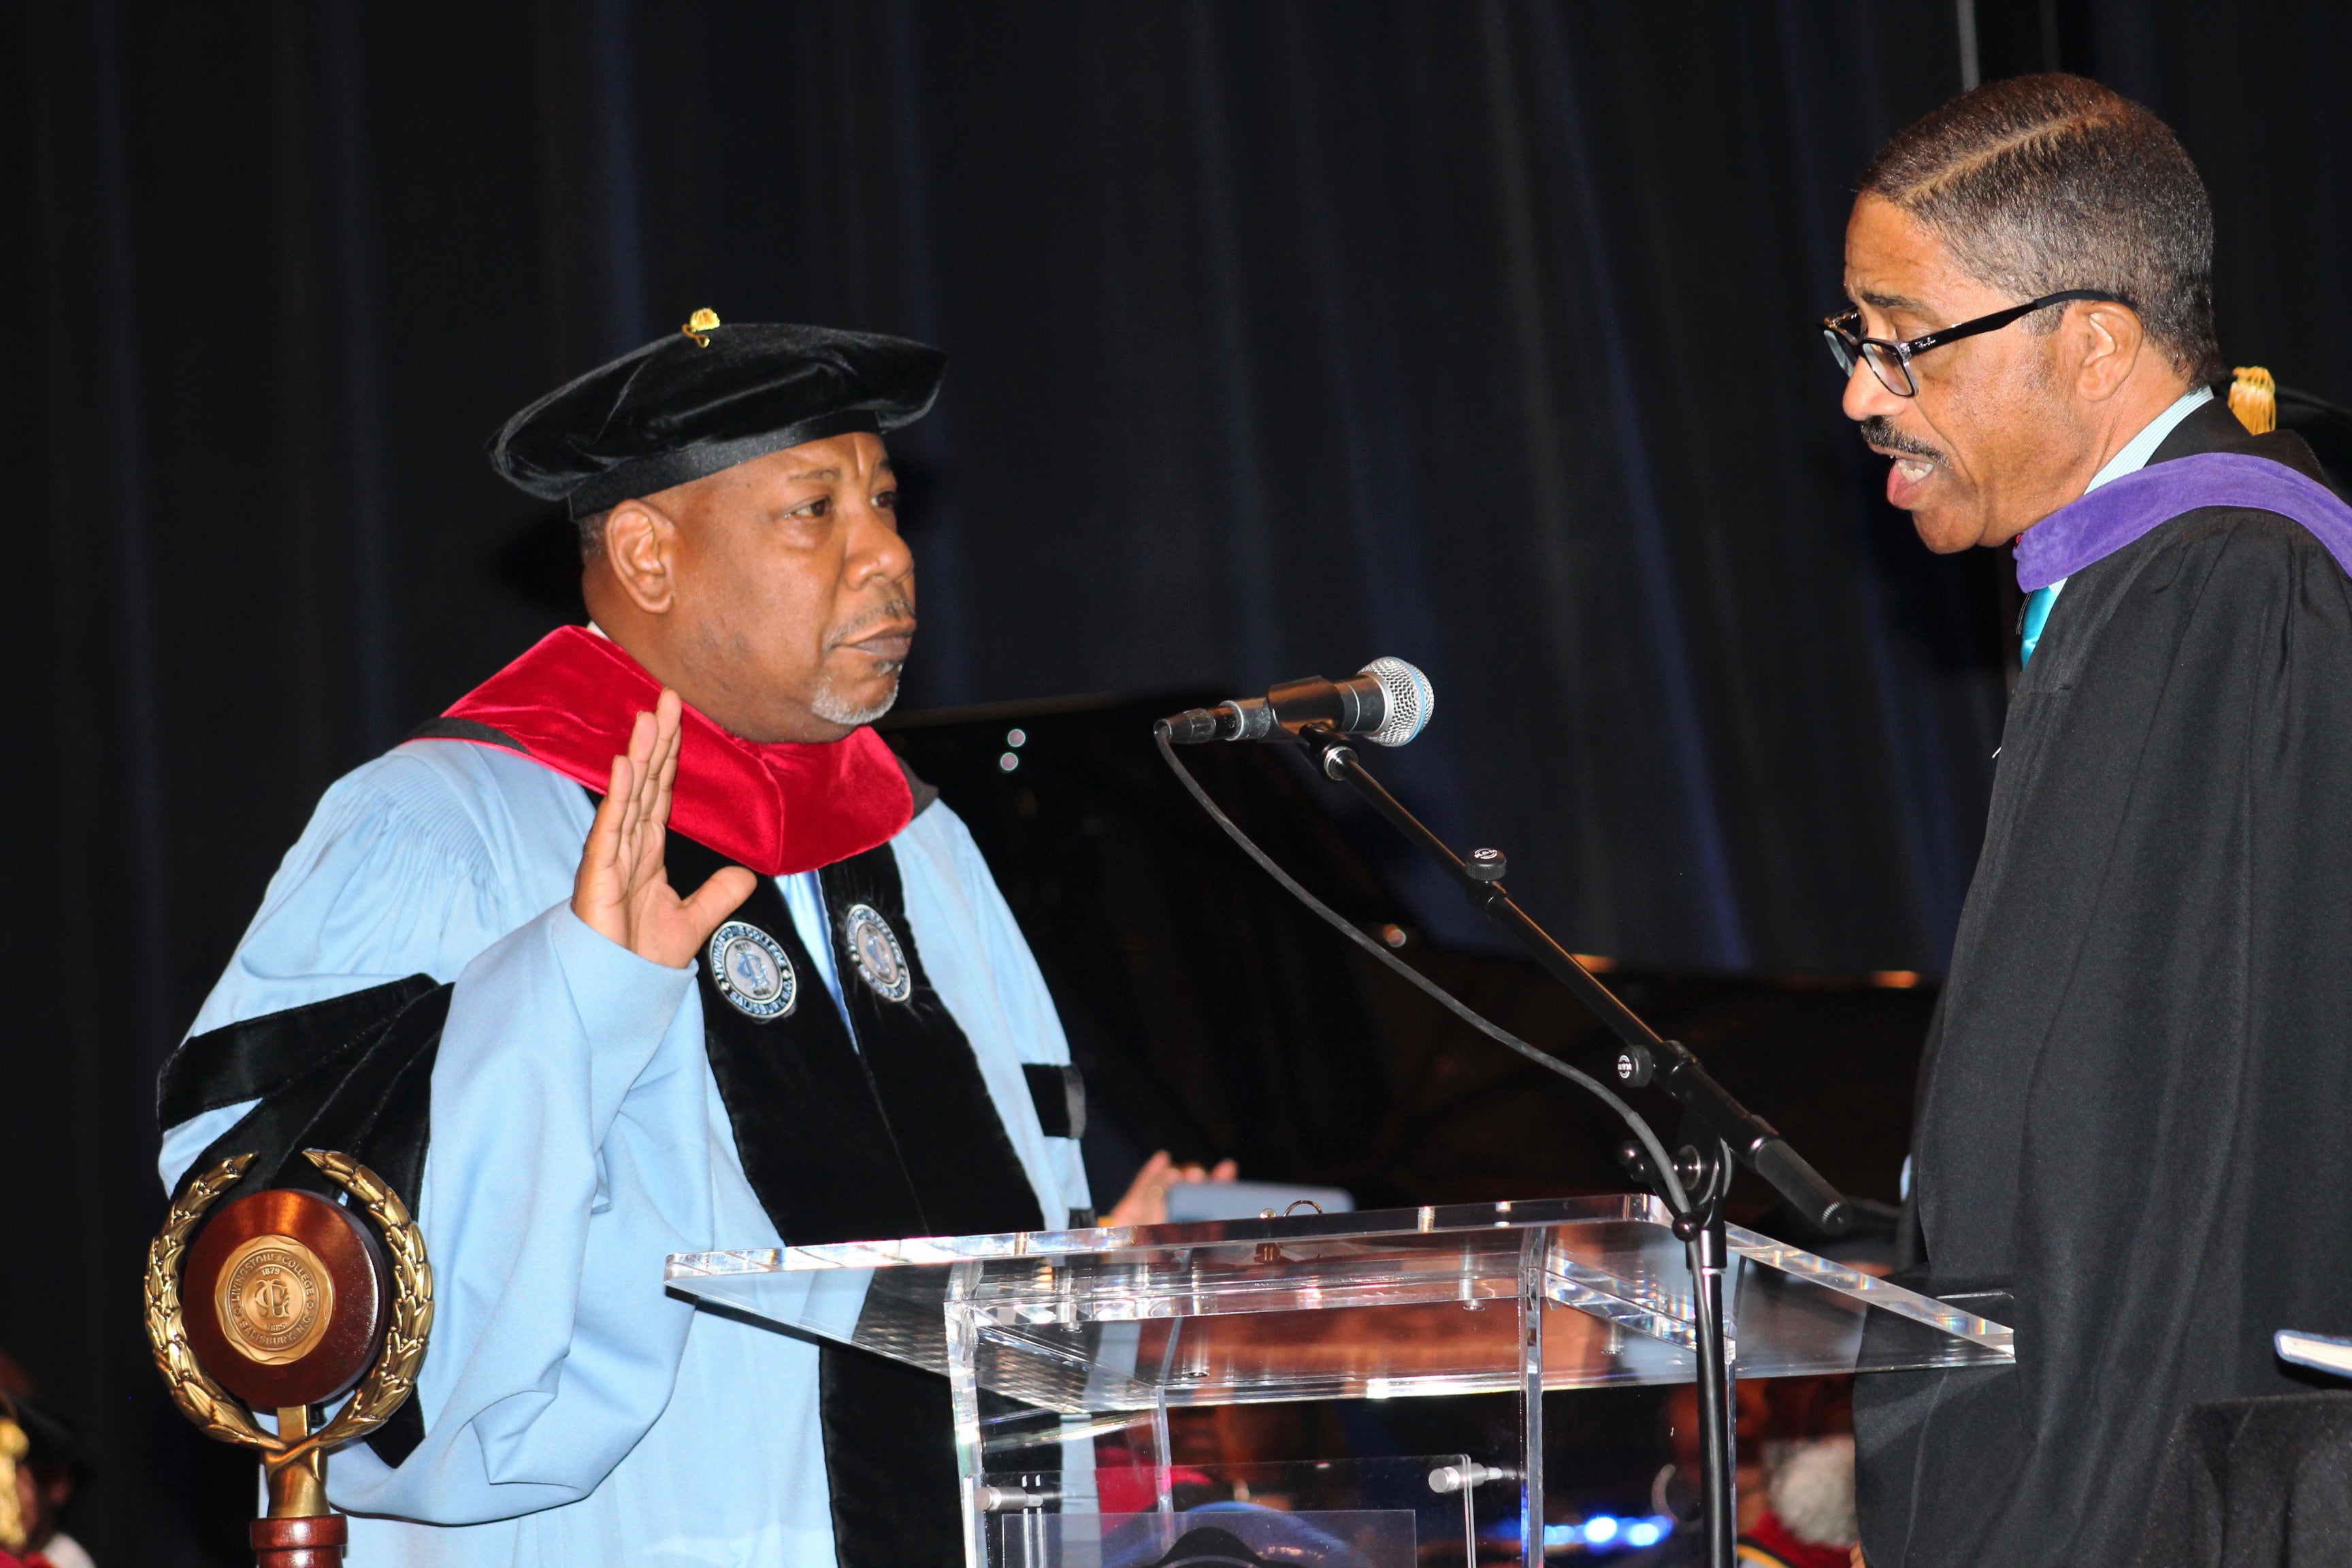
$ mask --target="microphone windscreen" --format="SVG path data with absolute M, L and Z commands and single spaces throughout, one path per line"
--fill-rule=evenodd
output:
M 1413 740 L 1426 725 L 1434 709 L 1433 690 L 1427 678 L 1414 666 L 1395 657 L 1381 657 L 1363 666 L 1359 674 L 1372 677 L 1381 687 L 1385 701 L 1383 721 L 1366 737 L 1382 746 L 1398 747 Z

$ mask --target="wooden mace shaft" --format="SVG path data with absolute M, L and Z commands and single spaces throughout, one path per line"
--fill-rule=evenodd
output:
M 302 1460 L 268 1471 L 269 1515 L 252 1523 L 248 1538 L 256 1553 L 257 1568 L 340 1568 L 348 1537 L 347 1520 L 329 1510 L 323 1486 L 324 1454 L 315 1450 Z M 307 1407 L 292 1406 L 278 1411 L 278 1434 L 285 1439 L 298 1440 L 310 1435 L 310 1413 Z
M 340 1568 L 348 1535 L 347 1521 L 341 1515 L 328 1514 L 307 1517 L 267 1518 L 254 1521 L 248 1536 L 256 1555 L 257 1568 Z

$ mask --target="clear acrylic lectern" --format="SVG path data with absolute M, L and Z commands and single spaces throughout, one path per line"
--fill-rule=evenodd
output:
M 667 1283 L 682 1295 L 945 1373 L 951 1386 L 970 1568 L 1136 1568 L 1189 1558 L 1415 1568 L 1438 1562 L 1475 1565 L 1482 1528 L 1502 1524 L 1528 1568 L 1543 1562 L 1541 1390 L 1691 1381 L 1696 1366 L 1688 1272 L 1661 1203 L 1629 1195 L 1153 1226 L 903 1240 L 671 1257 Z M 2010 1329 L 1747 1230 L 1732 1226 L 1727 1297 L 1736 1375 L 1763 1377 L 2006 1363 L 2014 1360 Z M 1209 1505 L 1179 1503 L 1179 1481 L 1211 1479 L 1172 1464 L 1166 1414 L 1173 1407 L 1314 1399 L 1413 1397 L 1495 1393 L 1520 1396 L 1515 1454 L 1222 1467 Z M 1131 1471 L 1097 1469 L 1095 1439 L 1124 1432 L 1142 1462 Z

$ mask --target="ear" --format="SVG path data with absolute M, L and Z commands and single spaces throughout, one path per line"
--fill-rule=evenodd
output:
M 2119 303 L 2095 300 L 2082 306 L 2075 322 L 2068 329 L 2078 336 L 2080 355 L 2075 378 L 2078 394 L 2090 401 L 2104 401 L 2119 390 L 2130 376 L 2146 345 L 2145 329 L 2137 312 Z
M 678 528 L 675 521 L 646 500 L 635 500 L 618 503 L 608 515 L 604 532 L 603 565 L 615 584 L 640 611 L 651 615 L 665 615 L 673 605 L 676 591 L 676 553 Z

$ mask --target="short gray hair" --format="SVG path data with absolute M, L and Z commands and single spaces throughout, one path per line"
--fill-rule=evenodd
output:
M 2138 313 L 2151 340 L 2191 382 L 2214 382 L 2226 373 L 2214 328 L 2211 267 L 2213 223 L 2209 195 L 2192 162 L 2170 130 L 2149 110 L 2095 81 L 2065 74 L 2042 74 L 1995 81 L 1954 99 L 1897 133 L 1874 155 L 1862 175 L 1861 193 L 1885 198 L 1932 234 L 1975 279 L 2025 300 L 2067 289 L 2095 289 L 2124 297 Z
M 574 521 L 583 568 L 593 563 L 604 552 L 606 524 L 612 510 L 609 508 L 578 517 Z

